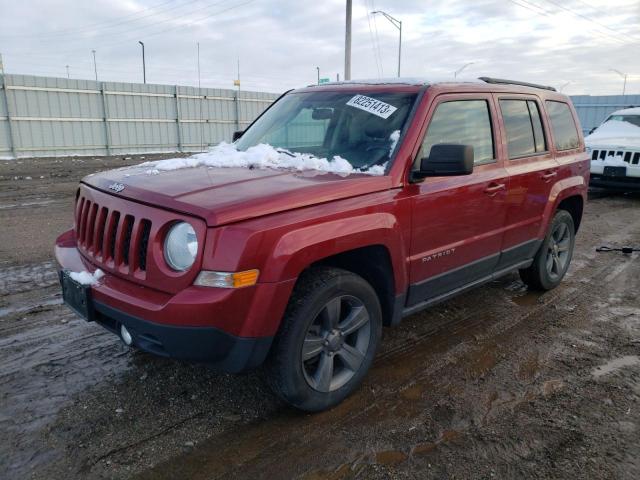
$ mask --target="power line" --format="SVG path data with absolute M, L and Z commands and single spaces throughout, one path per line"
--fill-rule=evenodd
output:
M 534 3 L 527 0 L 507 0 L 516 5 L 526 9 L 532 12 L 542 16 L 548 17 L 552 17 L 555 13 L 546 10 L 540 6 Z M 619 38 L 607 35 L 599 31 L 589 30 L 588 33 L 593 34 L 603 39 L 612 40 L 621 45 L 627 45 L 628 43 L 621 40 Z M 530 7 L 535 7 L 535 9 Z
M 222 14 L 235 9 L 245 6 L 254 2 L 256 0 L 249 0 L 242 3 L 234 5 L 214 13 L 196 19 L 187 23 L 175 25 L 171 27 L 166 27 L 156 32 L 140 34 L 145 38 L 165 33 L 178 28 L 184 28 L 193 25 L 202 21 Z M 131 41 L 131 38 L 105 45 L 109 47 L 127 43 Z M 150 26 L 150 28 L 166 22 L 175 20 L 175 18 L 162 22 L 158 22 L 156 25 Z M 216 6 L 227 1 L 223 0 L 210 6 Z M 130 31 L 140 32 L 135 29 Z
M 0 33 L 0 37 L 18 38 L 37 37 L 45 37 L 65 35 L 74 35 L 81 32 L 88 31 L 100 26 L 105 25 L 127 23 L 130 21 L 136 21 L 137 19 L 122 21 L 122 19 L 128 18 L 162 6 L 173 2 L 176 0 L 169 0 L 153 6 L 143 9 L 121 17 L 114 22 L 113 20 L 95 23 L 95 24 L 86 25 L 79 29 L 75 28 L 69 29 L 58 30 L 46 33 L 30 34 L 4 34 Z M 181 5 L 165 10 L 167 11 L 187 5 L 182 3 Z M 194 0 L 186 4 L 192 3 L 200 0 Z
M 376 67 L 378 78 L 382 77 L 381 76 L 380 63 L 378 57 L 372 28 L 371 24 L 370 13 L 370 9 L 367 0 L 364 0 L 364 3 L 366 11 L 368 25 L 373 53 L 375 62 L 376 62 Z
M 375 41 L 379 59 L 380 59 L 380 64 L 381 76 L 384 76 L 384 70 L 383 66 L 382 57 L 380 50 L 379 38 L 378 33 L 376 17 L 374 15 L 373 18 L 374 27 L 375 35 Z M 372 10 L 375 10 L 375 7 L 374 0 L 371 0 L 371 6 Z
M 564 6 L 552 0 L 543 0 L 577 17 L 581 18 L 594 24 L 603 27 L 612 32 L 616 35 L 616 39 L 620 32 L 613 29 L 589 17 Z M 604 32 L 602 32 L 603 34 L 610 35 Z

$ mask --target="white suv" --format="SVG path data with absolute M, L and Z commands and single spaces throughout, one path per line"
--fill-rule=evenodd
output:
M 625 190 L 640 189 L 640 106 L 616 111 L 611 114 L 601 125 L 585 138 L 585 144 L 591 156 L 591 186 Z

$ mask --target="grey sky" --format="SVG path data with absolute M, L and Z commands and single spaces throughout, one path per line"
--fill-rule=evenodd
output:
M 94 78 L 91 50 L 95 50 L 100 80 L 136 82 L 142 80 L 139 39 L 146 45 L 148 83 L 197 85 L 196 42 L 200 42 L 202 86 L 231 88 L 239 56 L 243 89 L 275 92 L 316 82 L 316 66 L 321 68 L 321 76 L 335 79 L 337 73 L 343 74 L 345 0 L 304 1 L 236 0 L 0 0 L 0 47 L 6 72 L 65 77 L 67 64 L 72 78 Z M 396 75 L 398 31 L 384 17 L 367 15 L 372 10 L 383 10 L 403 21 L 403 76 L 422 76 L 435 79 L 452 78 L 454 70 L 471 61 L 461 77 L 494 76 L 551 84 L 571 94 L 621 94 L 623 79 L 609 69 L 614 68 L 629 74 L 626 93 L 640 93 L 640 0 L 422 0 L 353 0 L 353 78 L 371 78 Z

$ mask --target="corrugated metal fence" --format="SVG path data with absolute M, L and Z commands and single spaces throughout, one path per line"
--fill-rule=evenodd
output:
M 277 98 L 276 94 L 225 89 L 198 88 L 179 86 L 122 83 L 6 74 L 0 77 L 0 158 L 81 155 L 103 155 L 152 152 L 200 151 L 209 145 L 231 140 L 233 131 L 243 129 Z
M 0 76 L 0 158 L 81 155 L 103 155 L 154 152 L 199 151 L 212 144 L 231 140 L 233 131 L 243 129 L 277 98 L 277 94 L 234 90 L 161 85 L 108 82 L 7 74 Z M 640 106 L 640 95 L 625 95 L 599 96 L 580 95 L 571 97 L 579 116 L 584 134 L 599 125 L 612 111 L 633 106 Z
M 625 108 L 640 106 L 640 95 L 616 95 L 601 96 L 579 95 L 570 97 L 578 114 L 581 124 L 583 132 L 586 135 L 595 127 L 599 126 L 606 117 L 613 112 Z

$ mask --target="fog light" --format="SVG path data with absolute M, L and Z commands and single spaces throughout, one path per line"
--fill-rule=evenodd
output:
M 133 340 L 132 336 L 128 330 L 124 325 L 121 325 L 120 330 L 120 335 L 122 340 L 127 346 L 131 346 L 133 342 Z

